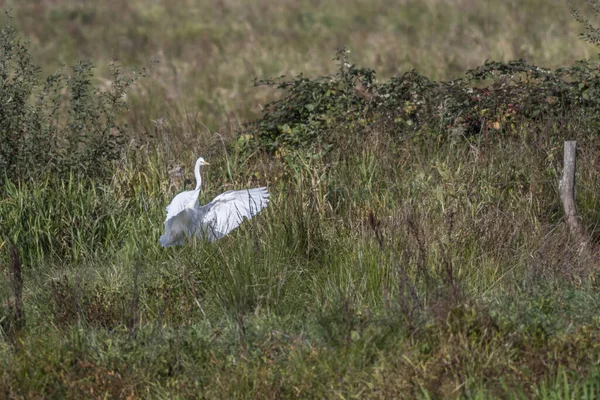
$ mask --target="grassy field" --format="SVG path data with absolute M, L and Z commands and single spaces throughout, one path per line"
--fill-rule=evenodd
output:
M 593 57 L 595 48 L 577 39 L 582 27 L 571 18 L 565 2 L 561 0 L 520 2 L 463 0 L 454 2 L 438 0 L 414 1 L 377 0 L 321 1 L 304 0 L 262 1 L 250 5 L 240 0 L 226 0 L 215 2 L 188 0 L 146 2 L 118 0 L 97 4 L 75 0 L 21 2 L 2 0 L 0 6 L 11 10 L 20 31 L 31 43 L 36 62 L 48 73 L 80 59 L 91 59 L 104 77 L 108 62 L 115 58 L 128 67 L 153 67 L 152 77 L 140 87 L 140 96 L 133 101 L 130 119 L 137 131 L 153 132 L 152 121 L 165 120 L 184 131 L 214 132 L 256 117 L 260 112 L 260 106 L 273 97 L 273 92 L 257 90 L 252 86 L 252 79 L 302 73 L 311 76 L 330 74 L 334 67 L 331 61 L 336 48 L 344 46 L 351 49 L 354 62 L 375 69 L 383 80 L 413 68 L 433 79 L 457 77 L 486 60 L 509 60 L 523 58 L 540 66 L 554 68 L 569 65 L 575 60 Z M 188 126 L 191 119 L 197 125 Z
M 600 202 L 598 119 L 576 112 L 508 124 L 473 134 L 450 135 L 449 127 L 395 128 L 373 116 L 361 131 L 352 115 L 332 134 L 330 151 L 278 148 L 276 153 L 243 144 L 256 133 L 247 123 L 258 119 L 269 102 L 282 97 L 282 91 L 253 85 L 253 79 L 302 74 L 310 78 L 336 73 L 335 49 L 346 45 L 353 63 L 376 70 L 379 83 L 413 69 L 434 80 L 454 79 L 489 59 L 505 61 L 521 58 L 542 67 L 559 68 L 596 55 L 598 48 L 577 38 L 582 30 L 563 1 L 386 0 L 314 1 L 136 1 L 114 0 L 100 4 L 73 0 L 23 2 L 0 0 L 44 76 L 71 65 L 83 58 L 97 66 L 91 84 L 103 91 L 111 86 L 110 61 L 116 59 L 124 70 L 148 68 L 125 95 L 128 107 L 117 119 L 127 138 L 119 158 L 111 163 L 108 178 L 78 173 L 40 173 L 36 179 L 4 179 L 0 185 L 0 266 L 6 278 L 0 281 L 0 398 L 539 398 L 543 399 L 598 398 L 600 391 L 600 301 L 597 260 L 581 257 L 565 223 L 558 192 L 564 139 L 579 140 L 577 201 L 583 223 L 596 249 Z M 212 165 L 203 169 L 202 204 L 225 190 L 267 185 L 271 193 L 271 206 L 221 241 L 164 249 L 159 246 L 166 206 L 176 193 L 190 186 L 194 159 L 201 155 Z M 168 173 L 175 166 L 182 166 L 185 178 L 175 179 Z M 23 272 L 22 289 L 13 274 Z M 0 95 L 2 108 L 10 102 Z

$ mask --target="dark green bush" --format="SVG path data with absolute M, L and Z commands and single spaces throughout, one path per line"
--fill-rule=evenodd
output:
M 334 75 L 310 79 L 301 75 L 288 80 L 268 80 L 258 82 L 284 91 L 282 98 L 266 105 L 263 117 L 248 126 L 243 138 L 250 138 L 251 143 L 270 152 L 288 149 L 310 149 L 319 152 L 333 148 L 343 148 L 342 142 L 349 139 L 360 140 L 369 132 L 384 132 L 396 138 L 405 138 L 409 135 L 418 134 L 426 139 L 438 139 L 453 135 L 471 135 L 490 132 L 510 132 L 523 122 L 551 118 L 558 123 L 565 123 L 569 116 L 579 115 L 596 122 L 600 109 L 600 78 L 598 64 L 588 61 L 579 61 L 572 66 L 552 71 L 529 64 L 522 60 L 507 62 L 488 62 L 477 68 L 467 71 L 464 77 L 446 82 L 435 82 L 412 70 L 381 84 L 375 80 L 375 71 L 367 68 L 357 68 L 346 59 L 347 52 L 341 49 L 335 58 L 340 66 Z
M 12 181 L 30 178 L 39 178 L 40 174 L 64 174 L 71 172 L 95 178 L 107 177 L 112 163 L 121 153 L 125 137 L 125 126 L 118 122 L 119 113 L 127 109 L 123 97 L 135 80 L 125 76 L 116 62 L 111 64 L 112 84 L 105 90 L 96 89 L 92 83 L 93 65 L 88 61 L 81 61 L 71 68 L 68 74 L 64 71 L 50 75 L 44 82 L 40 82 L 40 69 L 34 63 L 26 44 L 19 39 L 7 14 L 7 22 L 0 30 L 0 170 Z
M 254 133 L 258 144 L 270 151 L 286 148 L 304 148 L 312 146 L 329 146 L 333 141 L 327 136 L 336 130 L 340 122 L 354 119 L 357 113 L 362 114 L 367 105 L 368 99 L 357 92 L 357 84 L 364 88 L 365 93 L 369 91 L 375 79 L 375 71 L 365 68 L 357 68 L 348 62 L 346 49 L 339 49 L 334 59 L 339 63 L 339 70 L 335 75 L 312 79 L 306 78 L 302 74 L 290 80 L 283 80 L 284 76 L 275 80 L 271 79 L 254 82 L 256 86 L 262 85 L 275 87 L 285 91 L 285 95 L 282 99 L 268 104 L 262 118 L 248 126 Z

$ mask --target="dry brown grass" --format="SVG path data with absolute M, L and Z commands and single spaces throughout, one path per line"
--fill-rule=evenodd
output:
M 576 38 L 581 28 L 570 16 L 564 0 L 502 1 L 461 0 L 457 1 L 429 0 L 354 0 L 346 1 L 324 0 L 264 0 L 250 3 L 239 0 L 204 1 L 199 0 L 157 1 L 153 2 L 117 0 L 99 3 L 64 0 L 24 2 L 12 0 L 1 0 L 0 7 L 11 9 L 22 34 L 32 41 L 34 55 L 47 72 L 80 58 L 93 59 L 102 74 L 111 58 L 117 58 L 124 66 L 149 66 L 152 60 L 160 60 L 148 81 L 141 86 L 131 114 L 132 121 L 139 131 L 152 131 L 151 120 L 168 118 L 183 126 L 188 119 L 198 122 L 181 130 L 216 130 L 245 121 L 259 114 L 262 106 L 272 97 L 272 92 L 252 88 L 252 79 L 303 73 L 310 76 L 331 73 L 334 68 L 331 59 L 336 48 L 345 46 L 351 49 L 354 62 L 375 69 L 383 79 L 413 68 L 434 79 L 456 77 L 489 59 L 506 61 L 522 57 L 539 66 L 556 67 L 568 65 L 578 59 L 591 57 L 596 49 Z

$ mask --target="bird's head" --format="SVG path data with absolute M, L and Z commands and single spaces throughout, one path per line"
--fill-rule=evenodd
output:
M 209 163 L 205 161 L 203 157 L 201 157 L 197 160 L 196 165 L 196 166 L 200 167 L 198 166 L 210 165 Z

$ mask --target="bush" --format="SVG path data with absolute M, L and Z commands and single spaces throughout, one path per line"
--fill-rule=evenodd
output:
M 11 181 L 33 178 L 39 178 L 40 174 L 60 174 L 64 176 L 68 172 L 95 178 L 103 178 L 109 176 L 112 161 L 119 157 L 125 137 L 126 126 L 119 124 L 118 114 L 127 108 L 123 97 L 135 80 L 124 75 L 116 63 L 111 63 L 112 83 L 105 91 L 92 86 L 93 66 L 90 61 L 81 61 L 70 69 L 70 75 L 61 72 L 53 74 L 40 83 L 40 69 L 33 63 L 32 56 L 25 43 L 19 40 L 7 14 L 7 23 L 0 31 L 0 168 Z
M 347 60 L 347 50 L 341 49 L 335 56 L 340 68 L 334 75 L 310 79 L 301 75 L 288 80 L 264 80 L 255 84 L 272 86 L 284 91 L 282 98 L 266 105 L 262 118 L 246 126 L 247 132 L 239 139 L 270 152 L 286 153 L 286 149 L 311 149 L 319 153 L 334 148 L 344 148 L 343 142 L 349 139 L 361 141 L 368 132 L 384 132 L 397 139 L 417 134 L 428 140 L 439 140 L 451 135 L 474 135 L 483 133 L 510 132 L 523 122 L 549 118 L 562 122 L 570 115 L 583 115 L 597 124 L 600 107 L 600 77 L 597 63 L 579 61 L 572 66 L 551 71 L 519 60 L 506 63 L 490 62 L 466 72 L 465 77 L 445 82 L 435 82 L 412 70 L 382 83 L 376 82 L 374 70 L 356 67 Z
M 339 49 L 334 59 L 339 63 L 339 70 L 335 75 L 312 79 L 306 78 L 302 74 L 290 80 L 283 80 L 283 76 L 278 79 L 268 79 L 255 82 L 255 86 L 271 86 L 285 91 L 284 97 L 267 105 L 263 118 L 246 126 L 253 131 L 257 144 L 270 151 L 281 150 L 285 148 L 300 148 L 324 146 L 328 149 L 332 141 L 326 135 L 336 129 L 341 121 L 354 119 L 366 107 L 367 99 L 357 94 L 356 84 L 361 84 L 368 92 L 375 81 L 375 71 L 365 68 L 358 68 L 348 63 L 347 49 Z

